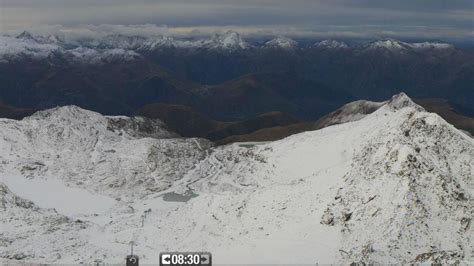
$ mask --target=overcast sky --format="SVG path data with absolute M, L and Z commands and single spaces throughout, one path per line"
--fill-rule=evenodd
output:
M 474 0 L 290 0 L 122 0 L 0 0 L 0 31 L 7 33 L 25 30 L 74 32 L 103 31 L 120 31 L 143 34 L 162 32 L 173 34 L 206 33 L 222 30 L 233 29 L 246 34 L 272 34 L 367 38 L 390 37 L 450 39 L 474 39 Z

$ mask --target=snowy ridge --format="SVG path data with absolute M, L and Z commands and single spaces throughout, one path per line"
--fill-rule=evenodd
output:
M 43 59 L 55 56 L 59 56 L 72 57 L 74 60 L 86 63 L 99 63 L 105 60 L 106 61 L 115 59 L 132 60 L 140 56 L 139 54 L 131 50 L 126 50 L 121 48 L 105 49 L 93 49 L 80 46 L 72 49 L 65 48 L 59 41 L 57 42 L 48 38 L 48 39 L 33 38 L 31 35 L 24 33 L 15 38 L 6 36 L 0 36 L 0 61 L 18 59 L 24 57 L 39 59 Z
M 98 63 L 115 59 L 132 60 L 140 57 L 139 52 L 168 48 L 195 49 L 239 50 L 240 49 L 247 49 L 252 46 L 244 41 L 237 32 L 230 31 L 223 34 L 216 34 L 209 39 L 187 40 L 177 40 L 171 37 L 164 36 L 158 37 L 148 38 L 136 36 L 110 35 L 100 39 L 92 39 L 64 41 L 55 36 L 32 36 L 29 32 L 24 32 L 16 37 L 4 36 L 0 36 L 0 60 L 10 60 L 25 57 L 29 57 L 37 59 L 44 59 L 56 55 L 60 55 L 73 58 L 74 60 L 86 63 Z
M 345 49 L 350 47 L 344 42 L 333 40 L 324 40 L 320 42 L 314 44 L 314 47 L 322 49 Z
M 397 40 L 390 39 L 387 39 L 383 40 L 378 40 L 367 45 L 367 49 L 379 49 L 398 50 L 404 50 L 409 48 L 409 46 L 408 44 Z
M 294 49 L 298 47 L 298 43 L 295 41 L 289 38 L 282 36 L 280 36 L 276 38 L 266 42 L 263 46 L 264 48 L 283 49 Z
M 471 186 L 474 169 L 472 140 L 461 134 L 455 134 L 450 126 L 437 115 L 424 112 L 406 97 L 396 96 L 383 108 L 396 110 L 408 118 L 396 123 L 396 128 L 388 124 L 389 130 L 380 137 L 369 141 L 354 158 L 352 169 L 343 177 L 344 183 L 338 191 L 334 201 L 329 205 L 322 220 L 324 224 L 341 226 L 345 239 L 341 254 L 345 258 L 351 261 L 362 261 L 372 263 L 397 263 L 401 261 L 416 263 L 424 262 L 437 263 L 457 263 L 465 259 L 470 260 L 464 256 L 472 251 L 469 235 L 469 225 L 474 209 Z M 442 163 L 438 160 L 441 153 L 447 155 Z
M 126 192 L 130 188 L 136 186 L 141 187 L 142 192 L 166 189 L 170 182 L 203 156 L 202 151 L 194 148 L 198 143 L 191 139 L 173 139 L 176 135 L 160 127 L 164 124 L 160 122 L 149 123 L 142 118 L 105 117 L 94 112 L 84 110 L 74 106 L 68 106 L 39 112 L 21 121 L 0 120 L 0 131 L 3 138 L 0 142 L 2 149 L 1 159 L 3 160 L 0 170 L 6 168 L 17 176 L 34 176 L 57 177 L 76 186 L 93 190 L 99 190 L 108 195 L 113 196 Z M 15 159 L 18 154 L 29 154 L 19 160 Z M 167 165 L 161 164 L 162 160 L 168 161 Z M 168 150 L 166 146 L 173 147 L 173 150 Z M 190 152 L 183 154 L 188 148 Z M 174 159 L 177 165 L 172 165 Z
M 104 48 L 111 49 L 116 48 L 143 51 L 156 49 L 165 48 L 179 47 L 181 43 L 171 37 L 166 36 L 162 36 L 151 38 L 136 36 L 113 35 L 109 35 L 101 39 L 85 41 L 79 41 L 79 44 L 96 48 Z
M 37 223 L 29 225 L 40 230 L 32 238 L 23 238 L 24 223 L 8 229 L 8 236 L 0 233 L 0 243 L 8 240 L 9 245 L 0 246 L 0 254 L 5 260 L 22 250 L 24 261 L 59 263 L 90 263 L 99 258 L 106 263 L 120 263 L 131 240 L 135 241 L 135 250 L 143 263 L 158 263 L 158 252 L 169 250 L 209 250 L 213 252 L 214 263 L 350 263 L 354 262 L 377 263 L 411 263 L 418 262 L 455 263 L 472 261 L 472 226 L 474 175 L 474 140 L 450 125 L 435 114 L 427 113 L 403 93 L 386 102 L 375 104 L 376 110 L 359 120 L 331 126 L 320 130 L 294 135 L 282 140 L 268 143 L 238 143 L 215 148 L 207 142 L 199 139 L 160 139 L 135 136 L 108 126 L 108 118 L 74 107 L 66 107 L 39 113 L 22 121 L 0 120 L 0 148 L 0 181 L 9 186 L 13 179 L 6 176 L 27 180 L 59 180 L 68 186 L 115 199 L 113 207 L 96 215 L 79 213 L 71 216 L 85 223 L 84 229 L 77 231 L 68 223 L 59 229 L 55 227 L 44 233 L 48 225 Z M 1 217 L 18 217 L 17 211 L 8 204 Z M 12 186 L 9 192 L 24 197 L 29 195 L 20 188 Z M 69 242 L 75 248 L 65 248 Z
M 375 102 L 363 100 L 359 100 L 347 104 L 343 106 L 337 110 L 323 117 L 316 122 L 320 128 L 326 127 L 332 125 L 345 123 L 350 122 L 357 121 L 363 118 L 372 113 L 388 102 Z
M 229 31 L 221 35 L 217 34 L 213 36 L 210 40 L 205 40 L 199 41 L 197 46 L 200 47 L 210 49 L 222 49 L 231 50 L 242 49 L 246 49 L 251 46 L 241 38 L 240 34 L 234 31 Z
M 436 42 L 425 42 L 421 43 L 413 43 L 410 45 L 412 48 L 421 50 L 428 49 L 454 49 L 454 47 L 452 44 Z
M 5 59 L 12 57 L 29 56 L 34 58 L 41 59 L 51 56 L 52 54 L 61 50 L 59 46 L 52 44 L 42 43 L 38 43 L 36 40 L 28 38 L 15 38 L 3 36 L 0 36 L 0 60 Z
M 74 60 L 85 63 L 91 63 L 95 64 L 106 61 L 119 59 L 126 60 L 135 60 L 142 53 L 158 50 L 169 49 L 177 49 L 235 51 L 253 48 L 294 49 L 298 47 L 298 43 L 290 38 L 279 36 L 261 45 L 256 47 L 244 40 L 238 32 L 230 31 L 205 38 L 178 38 L 170 36 L 158 36 L 150 37 L 117 35 L 110 35 L 95 39 L 82 39 L 66 40 L 53 35 L 45 36 L 34 36 L 26 31 L 15 37 L 7 36 L 0 36 L 0 61 L 19 59 L 25 57 L 43 59 L 55 56 L 61 56 L 70 57 Z M 364 45 L 352 47 L 355 49 L 391 51 L 393 52 L 447 50 L 455 49 L 453 45 L 439 42 L 408 43 L 392 39 L 382 39 Z M 324 40 L 311 46 L 320 49 L 329 50 L 352 49 L 345 42 L 333 40 Z
M 391 39 L 382 39 L 368 44 L 362 47 L 369 50 L 380 49 L 385 49 L 393 51 L 415 50 L 432 50 L 436 49 L 441 50 L 450 49 L 454 49 L 453 45 L 445 43 L 434 42 L 412 43 L 408 43 L 397 40 Z
M 197 39 L 190 40 L 178 39 L 168 36 L 145 37 L 135 36 L 111 35 L 100 39 L 84 40 L 79 40 L 77 43 L 84 46 L 94 48 L 103 48 L 112 49 L 114 48 L 127 49 L 139 51 L 149 51 L 158 49 L 169 48 L 192 49 L 218 49 L 229 50 L 246 49 L 252 47 L 248 43 L 244 41 L 238 32 L 233 31 L 229 31 L 222 34 L 215 34 L 209 38 Z
M 115 59 L 119 59 L 129 61 L 140 57 L 139 54 L 131 50 L 126 50 L 119 48 L 100 50 L 82 47 L 80 47 L 67 51 L 67 54 L 71 54 L 74 60 L 81 62 L 92 63 L 99 63 L 105 61 L 110 61 Z

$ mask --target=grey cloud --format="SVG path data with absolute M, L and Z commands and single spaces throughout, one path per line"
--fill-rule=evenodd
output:
M 474 23 L 474 0 L 409 0 L 391 1 L 369 0 L 203 0 L 39 0 L 0 0 L 0 31 L 19 30 L 51 24 L 58 24 L 68 27 L 76 27 L 85 24 L 89 25 L 114 24 L 126 25 L 135 24 L 146 24 L 167 25 L 171 28 L 195 28 L 199 30 L 221 28 L 242 28 L 259 29 L 263 32 L 291 29 L 296 33 L 309 32 L 333 33 L 337 32 L 363 36 L 382 32 L 400 34 L 414 31 L 423 27 L 423 33 L 429 32 L 431 36 L 439 32 L 439 37 L 456 35 L 460 38 L 470 38 Z

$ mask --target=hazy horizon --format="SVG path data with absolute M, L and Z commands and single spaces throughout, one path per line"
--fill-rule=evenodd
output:
M 282 35 L 299 38 L 370 39 L 387 38 L 429 40 L 441 40 L 455 42 L 474 42 L 474 0 L 457 0 L 448 2 L 439 0 L 393 1 L 382 1 L 366 0 L 355 3 L 348 0 L 298 0 L 294 1 L 272 0 L 199 0 L 195 1 L 173 0 L 142 0 L 138 1 L 114 0 L 93 1 L 89 0 L 14 0 L 3 0 L 0 4 L 0 30 L 2 34 L 14 34 L 26 30 L 39 34 L 90 34 L 113 33 L 143 35 L 147 36 L 160 34 L 175 35 L 207 35 L 234 29 L 246 37 Z

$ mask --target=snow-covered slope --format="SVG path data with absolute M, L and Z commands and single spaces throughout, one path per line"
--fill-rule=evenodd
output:
M 0 176 L 4 186 L 1 202 L 24 201 L 22 197 L 41 203 L 41 194 L 33 196 L 20 186 L 15 186 L 15 181 L 61 182 L 70 189 L 80 189 L 88 193 L 78 194 L 85 203 L 98 196 L 109 197 L 109 208 L 70 212 L 51 213 L 52 205 L 35 207 L 38 222 L 34 219 L 26 226 L 23 221 L 15 221 L 12 227 L 8 217 L 23 217 L 24 209 L 11 204 L 3 204 L 1 226 L 8 229 L 0 235 L 0 254 L 4 258 L 12 258 L 21 252 L 20 259 L 37 262 L 72 263 L 91 263 L 98 259 L 110 263 L 122 263 L 131 240 L 135 242 L 135 251 L 143 263 L 158 263 L 158 252 L 176 250 L 205 250 L 213 252 L 214 263 L 335 263 L 368 262 L 386 263 L 433 262 L 451 263 L 472 261 L 472 229 L 474 174 L 474 140 L 445 122 L 437 115 L 426 112 L 401 93 L 361 120 L 332 126 L 316 131 L 302 133 L 272 143 L 240 143 L 214 148 L 208 142 L 197 139 L 143 138 L 109 127 L 108 118 L 70 106 L 40 113 L 22 121 L 0 120 Z M 70 217 L 58 226 L 52 226 L 42 217 L 66 217 Z M 25 228 L 36 228 L 36 232 L 25 238 Z
M 413 50 L 417 51 L 422 50 L 431 50 L 454 49 L 453 45 L 445 43 L 434 42 L 412 43 L 403 42 L 398 40 L 392 39 L 381 39 L 383 40 L 378 40 L 362 46 L 365 48 L 371 50 L 384 49 L 392 51 L 400 51 Z
M 410 44 L 411 47 L 415 49 L 421 49 L 419 50 L 428 49 L 454 49 L 454 47 L 452 44 L 436 42 L 425 42 L 421 43 L 414 43 Z
M 215 34 L 209 38 L 202 38 L 186 40 L 187 39 L 178 39 L 168 36 L 141 37 L 137 36 L 111 35 L 100 39 L 84 40 L 78 44 L 93 48 L 101 48 L 114 49 L 112 48 L 128 49 L 138 51 L 148 51 L 166 48 L 197 49 L 209 49 L 228 50 L 247 49 L 251 45 L 244 41 L 238 32 L 233 31 L 229 31 L 221 34 Z
M 52 37 L 45 38 L 41 37 L 34 37 L 30 34 L 25 32 L 16 37 L 0 36 L 0 62 L 2 61 L 13 60 L 26 57 L 26 58 L 43 59 L 54 56 L 70 57 L 74 60 L 86 63 L 99 63 L 105 60 L 121 59 L 122 60 L 131 60 L 140 56 L 139 54 L 134 51 L 121 48 L 115 48 L 93 49 L 81 46 L 74 47 L 70 47 L 62 42 Z
M 198 42 L 193 44 L 194 46 L 199 48 L 216 49 L 234 50 L 239 49 L 246 49 L 250 47 L 248 43 L 244 41 L 238 32 L 233 31 L 229 31 L 223 34 L 217 34 L 213 36 L 208 40 L 202 40 Z
M 333 40 L 324 40 L 314 44 L 314 47 L 322 49 L 345 49 L 350 47 L 344 42 Z
M 9 259 L 14 261 L 23 260 L 47 260 L 49 256 L 57 259 L 61 259 L 63 255 L 69 252 L 74 252 L 74 246 L 81 241 L 87 241 L 87 236 L 82 234 L 87 227 L 86 223 L 75 222 L 70 218 L 64 215 L 59 214 L 53 209 L 41 208 L 37 206 L 32 202 L 19 197 L 10 191 L 6 185 L 0 181 L 0 222 L 1 226 L 0 237 L 0 256 L 5 259 Z M 18 239 L 27 239 L 32 243 L 29 245 L 25 245 L 14 247 Z M 34 256 L 36 251 L 41 250 L 44 255 Z M 51 241 L 58 241 L 56 245 L 50 245 Z M 5 247 L 13 248 L 8 251 Z
M 45 58 L 60 50 L 59 46 L 52 44 L 48 44 L 38 43 L 36 40 L 28 38 L 15 38 L 4 36 L 0 36 L 0 61 L 6 59 L 10 57 L 29 56 L 40 59 Z
M 273 39 L 266 42 L 263 46 L 264 48 L 281 49 L 294 49 L 298 47 L 298 43 L 296 41 L 289 38 L 283 36 L 279 36 L 279 37 Z
M 65 53 L 72 55 L 74 60 L 81 62 L 94 63 L 99 63 L 105 61 L 115 60 L 118 59 L 127 61 L 135 59 L 141 56 L 139 54 L 131 50 L 126 50 L 119 48 L 100 50 L 82 47 L 79 47 L 74 49 L 69 50 Z
M 233 31 L 229 31 L 222 34 L 216 34 L 209 38 L 189 40 L 182 39 L 178 40 L 168 36 L 148 37 L 116 35 L 111 35 L 96 39 L 62 40 L 55 36 L 32 36 L 29 32 L 24 32 L 15 37 L 7 36 L 0 36 L 0 60 L 11 60 L 26 57 L 38 59 L 44 59 L 56 55 L 68 56 L 77 61 L 92 63 L 100 63 L 101 61 L 114 59 L 131 60 L 140 56 L 139 52 L 151 51 L 166 48 L 198 49 L 235 50 L 251 48 L 250 44 L 244 41 L 238 33 Z
M 378 40 L 373 42 L 366 45 L 364 46 L 368 49 L 378 49 L 397 50 L 402 50 L 409 49 L 409 45 L 407 43 L 392 39 L 384 39 L 382 40 Z
M 363 100 L 359 100 L 347 104 L 341 107 L 335 111 L 328 114 L 319 119 L 316 123 L 318 124 L 318 128 L 323 128 L 328 126 L 350 122 L 357 121 L 372 113 L 382 107 L 387 102 L 375 102 Z
M 40 112 L 21 121 L 0 119 L 0 144 L 2 148 L 0 170 L 6 172 L 25 177 L 55 177 L 70 184 L 115 197 L 121 194 L 133 194 L 137 196 L 148 193 L 145 191 L 158 191 L 167 188 L 173 180 L 177 179 L 206 154 L 198 147 L 201 142 L 204 147 L 209 144 L 191 139 L 175 139 L 176 135 L 164 129 L 161 122 L 151 122 L 142 118 L 108 117 L 73 106 L 68 106 Z
M 81 40 L 76 40 L 77 45 L 80 45 L 96 49 L 96 48 L 100 48 L 111 49 L 118 48 L 126 50 L 144 51 L 165 48 L 180 47 L 181 43 L 173 38 L 168 36 L 145 37 L 137 36 L 115 35 L 109 35 L 102 38 Z

